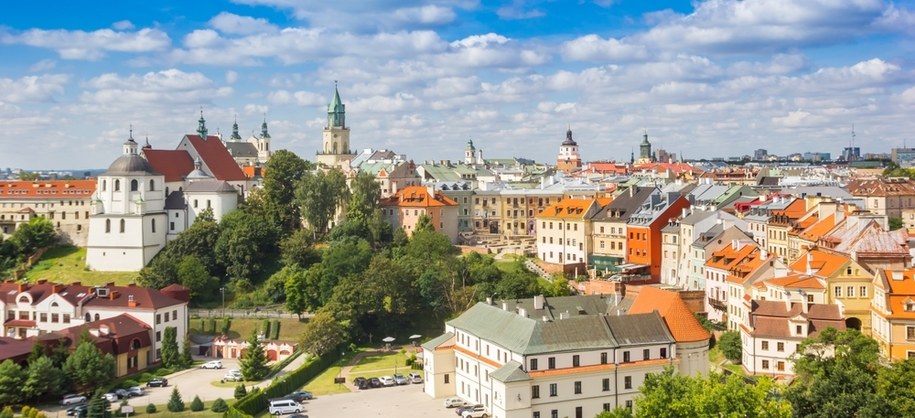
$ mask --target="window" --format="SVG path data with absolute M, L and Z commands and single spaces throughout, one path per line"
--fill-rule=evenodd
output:
M 662 347 L 661 349 L 660 347 L 660 358 L 665 359 L 667 358 L 667 349 L 666 347 Z
M 581 381 L 575 381 L 574 384 L 574 393 L 577 394 L 581 394 L 582 392 L 581 385 Z
M 450 383 L 450 376 L 449 374 L 445 374 L 444 377 L 444 383 L 446 384 Z
M 648 349 L 643 349 L 643 360 L 649 360 L 650 358 L 650 350 Z
M 63 314 L 63 323 L 70 323 L 71 317 L 71 315 L 69 314 Z
M 814 296 L 812 295 L 807 295 L 807 303 L 813 303 L 814 301 Z
M 909 340 L 915 340 L 915 326 L 907 326 L 906 329 L 906 338 Z
M 155 189 L 155 184 L 154 180 L 150 180 L 149 183 L 149 191 L 154 191 Z
M 777 342 L 777 351 L 779 352 L 783 352 L 784 350 L 784 343 L 782 342 Z
M 161 331 L 157 331 L 156 334 L 156 342 L 160 342 L 161 340 Z
M 768 350 L 769 348 L 769 342 L 764 340 L 761 343 L 761 349 L 764 350 Z
M 161 314 L 156 314 L 155 322 L 156 324 L 160 324 L 161 322 Z
M 101 186 L 102 191 L 106 191 L 107 187 L 107 180 L 102 180 L 102 188 Z
M 579 367 L 580 365 L 580 356 L 578 355 L 573 355 L 572 361 L 573 365 L 573 367 Z
M 583 411 L 581 406 L 577 406 L 575 409 L 575 417 L 578 418 L 583 418 Z
M 118 179 L 117 178 L 114 182 L 114 191 L 120 191 L 120 180 Z
M 552 410 L 551 411 L 551 418 L 558 418 L 558 410 L 554 410 L 556 409 Z
M 124 219 L 121 219 L 120 222 L 120 233 L 124 233 L 125 231 L 125 227 L 126 223 Z
M 106 233 L 110 233 L 111 227 L 111 221 L 110 219 L 106 219 L 105 227 L 105 231 Z
M 852 286 L 848 286 L 846 289 L 846 297 L 854 297 L 854 287 Z
M 629 351 L 624 351 L 623 354 L 623 362 L 626 363 L 630 362 L 630 355 Z
M 780 371 L 785 371 L 785 362 L 783 361 L 778 361 L 777 364 L 777 370 Z
M 151 232 L 154 233 L 156 232 L 156 224 L 155 219 L 151 219 Z
M 556 367 L 555 357 L 549 357 L 548 360 L 548 369 L 555 369 Z
M 555 383 L 553 383 L 549 385 L 550 395 L 552 397 L 554 397 L 558 395 L 557 384 Z
M 842 297 L 842 290 L 841 286 L 835 286 L 834 290 L 835 296 L 836 297 Z
M 532 417 L 535 418 L 541 418 L 540 412 L 538 411 L 534 411 Z
M 138 191 L 138 182 L 135 178 L 134 180 L 131 180 L 130 187 L 130 191 L 134 192 L 137 191 Z
M 531 398 L 534 399 L 539 399 L 540 397 L 539 385 L 533 385 L 531 388 Z
M 173 310 L 172 313 L 172 320 L 176 320 L 177 318 L 177 310 Z
M 867 290 L 867 286 L 860 286 L 859 289 L 859 297 L 866 298 L 868 294 Z
M 533 357 L 530 361 L 530 370 L 538 370 L 538 359 L 534 358 Z
M 632 389 L 632 377 L 630 376 L 625 376 L 624 379 L 624 389 Z
M 54 323 L 58 323 L 60 322 L 60 318 L 58 313 L 52 313 L 51 316 L 51 322 Z
M 603 406 L 603 411 L 610 411 L 611 409 L 611 404 L 609 403 L 604 403 Z
M 40 316 L 40 322 L 47 322 L 48 319 L 47 314 L 48 313 L 41 313 Z
M 198 207 L 198 201 L 196 198 L 193 203 L 193 207 L 196 208 Z
M 174 222 L 170 222 L 169 224 L 171 232 L 172 231 L 176 230 L 175 229 L 175 224 Z
M 603 379 L 602 380 L 602 391 L 609 391 L 610 389 L 610 380 L 609 378 L 605 378 Z
M 769 369 L 770 365 L 769 360 L 762 360 L 762 369 L 767 370 Z
M 631 400 L 626 400 L 625 403 L 625 408 L 627 409 L 631 412 L 633 408 L 633 401 Z
M 796 335 L 801 335 L 802 333 L 802 326 L 800 325 L 796 325 Z

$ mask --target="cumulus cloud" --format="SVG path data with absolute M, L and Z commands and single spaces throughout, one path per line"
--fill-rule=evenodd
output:
M 500 18 L 508 20 L 533 19 L 545 16 L 545 12 L 536 8 L 531 7 L 525 0 L 514 0 L 509 4 L 497 9 L 496 13 Z
M 278 28 L 266 19 L 262 18 L 255 18 L 247 16 L 242 16 L 227 12 L 222 12 L 209 21 L 209 25 L 219 31 L 226 34 L 233 34 L 246 35 L 258 33 L 270 33 L 277 32 Z
M 30 46 L 55 50 L 62 59 L 73 60 L 97 60 L 105 56 L 106 52 L 129 52 L 136 53 L 162 51 L 170 47 L 171 43 L 169 36 L 161 30 L 145 28 L 135 32 L 119 31 L 108 29 L 102 29 L 90 32 L 78 30 L 53 30 L 31 29 L 17 34 L 9 33 L 0 33 L 0 42 L 11 44 L 22 44 Z
M 131 30 L 135 28 L 134 24 L 131 21 L 127 20 L 123 20 L 112 23 L 112 28 L 120 31 Z
M 630 44 L 614 38 L 605 39 L 595 34 L 589 34 L 561 44 L 561 52 L 564 59 L 572 61 L 617 61 L 640 60 L 647 58 L 648 54 L 646 47 L 643 45 L 638 45 Z
M 65 87 L 69 80 L 68 75 L 56 74 L 51 75 L 27 76 L 18 79 L 0 78 L 0 102 L 14 103 L 37 102 L 47 102 L 53 100 L 54 96 L 63 93 Z
M 43 72 L 52 69 L 57 66 L 57 61 L 50 59 L 44 59 L 35 63 L 29 67 L 30 71 L 35 72 Z
M 772 118 L 772 122 L 777 125 L 780 125 L 786 127 L 800 127 L 818 125 L 828 121 L 825 117 L 820 116 L 801 110 L 790 112 L 784 116 Z
M 394 31 L 436 27 L 452 24 L 456 18 L 456 9 L 471 10 L 479 7 L 479 0 L 367 0 L 355 2 L 330 2 L 319 0 L 236 0 L 236 2 L 251 5 L 263 5 L 291 11 L 295 18 L 309 23 L 310 26 L 364 33 L 375 31 Z

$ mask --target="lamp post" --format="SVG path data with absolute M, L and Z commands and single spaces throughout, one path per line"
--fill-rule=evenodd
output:
M 224 286 L 220 288 L 220 290 L 222 297 L 222 317 L 225 318 L 225 288 Z

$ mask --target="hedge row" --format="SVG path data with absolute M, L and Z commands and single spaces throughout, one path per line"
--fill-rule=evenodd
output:
M 294 391 L 298 390 L 309 381 L 324 371 L 340 357 L 339 350 L 334 350 L 321 357 L 310 360 L 294 371 L 276 380 L 264 390 L 252 393 L 236 402 L 224 416 L 231 418 L 243 418 L 255 415 L 268 409 L 268 400 L 285 396 Z

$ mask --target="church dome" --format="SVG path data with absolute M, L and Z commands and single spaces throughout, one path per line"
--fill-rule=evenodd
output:
M 566 138 L 562 143 L 563 146 L 577 146 L 577 143 L 573 140 L 572 135 L 572 131 L 569 129 L 566 134 Z
M 115 175 L 150 175 L 155 173 L 146 159 L 136 154 L 124 154 L 115 160 L 109 167 L 107 172 L 102 175 L 108 176 Z

